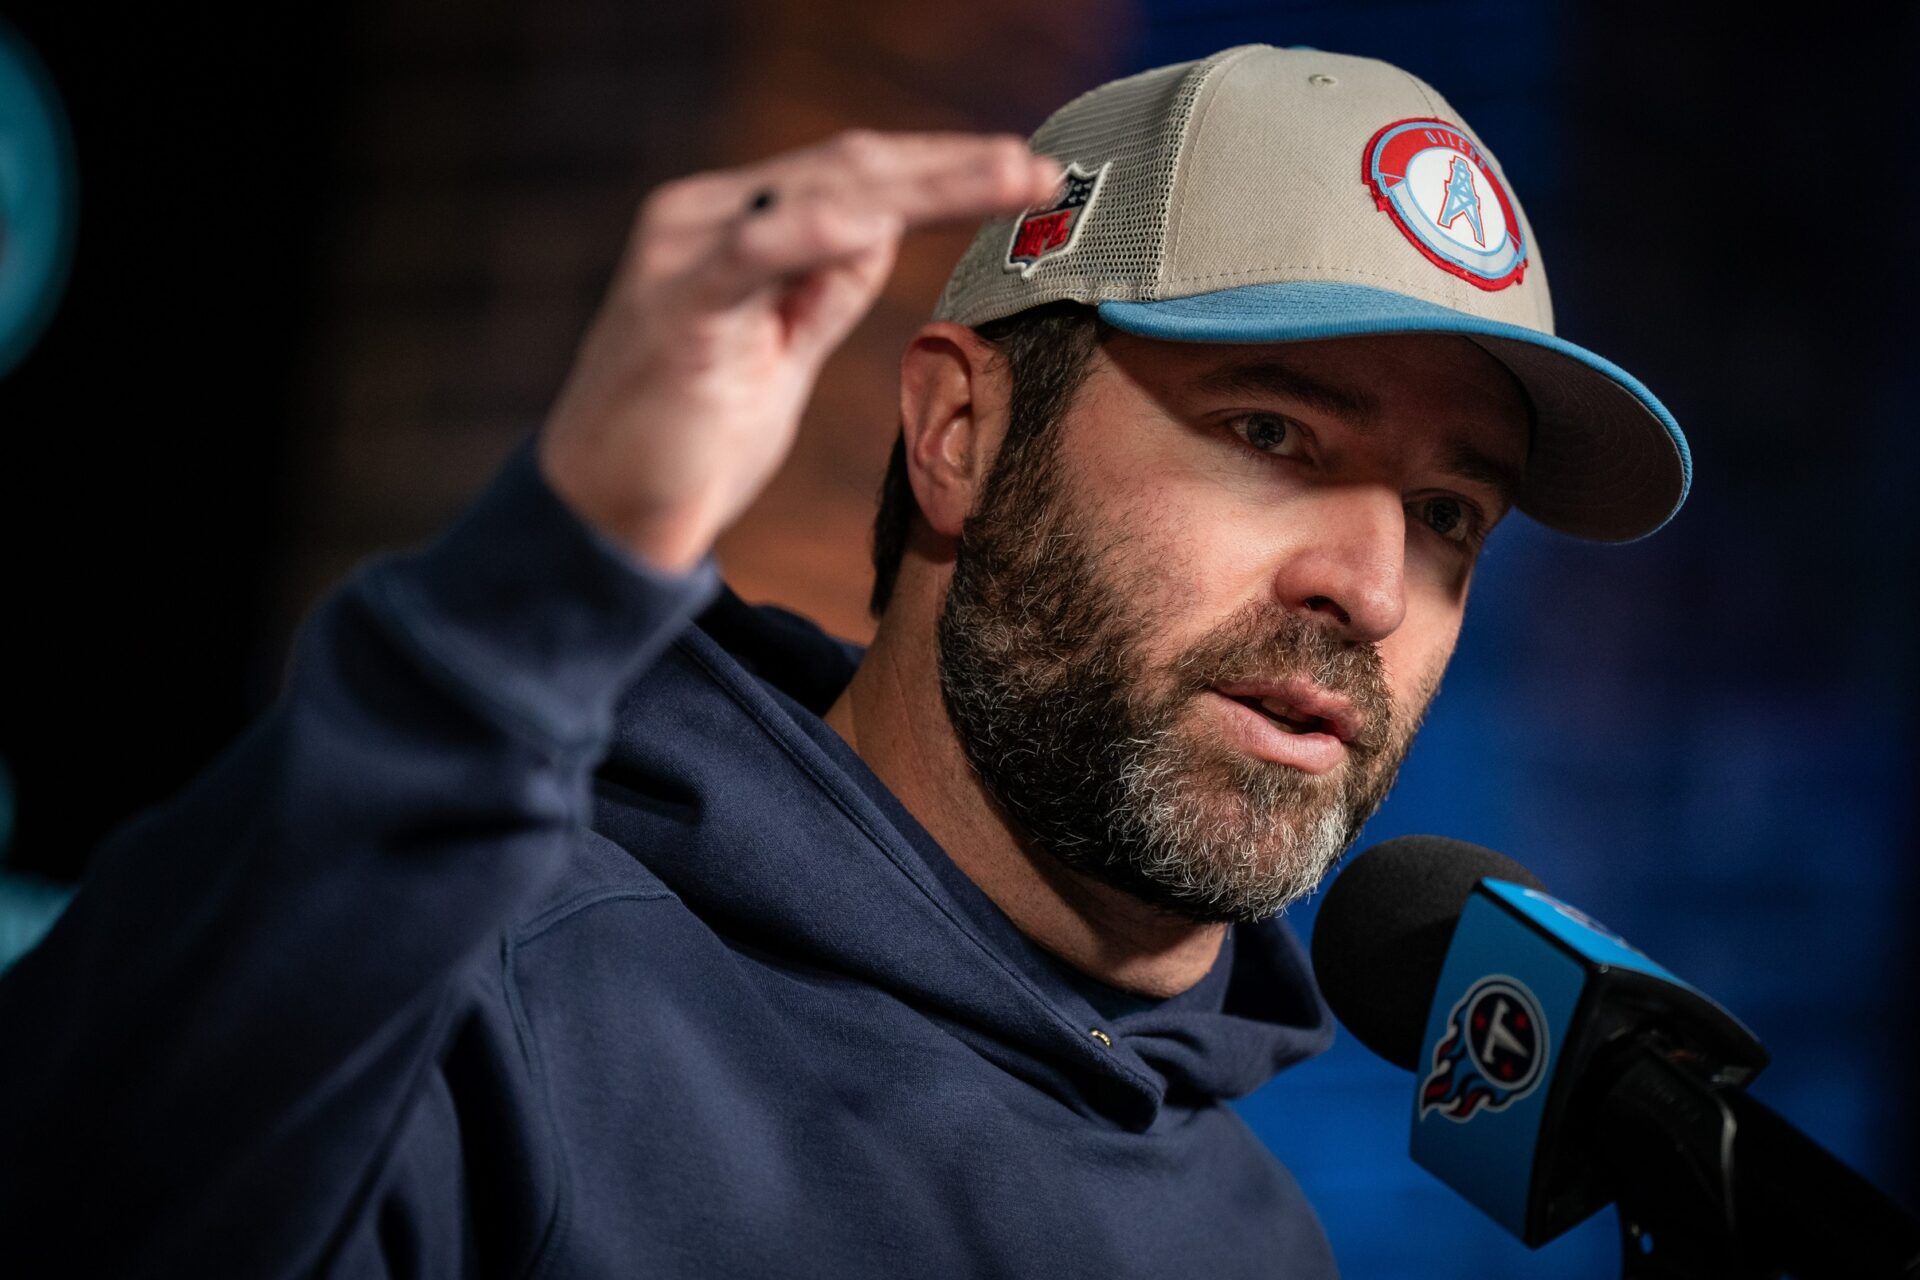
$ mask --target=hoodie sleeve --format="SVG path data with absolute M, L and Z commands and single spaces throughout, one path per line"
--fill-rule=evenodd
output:
M 605 752 L 619 695 L 720 589 L 712 558 L 682 576 L 648 566 L 574 515 L 544 482 L 529 438 L 516 448 L 481 497 L 433 542 L 367 559 L 303 620 L 278 699 L 178 797 L 119 828 L 99 848 L 80 893 L 43 943 L 0 979 L 0 1265 L 13 1275 L 305 1274 L 362 1206 L 393 1133 L 431 1073 L 463 972 L 548 885 L 589 812 L 592 770 Z M 166 749 L 164 726 L 147 726 L 132 757 Z

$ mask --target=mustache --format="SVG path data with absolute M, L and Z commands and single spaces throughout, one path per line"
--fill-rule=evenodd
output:
M 1180 697 L 1191 696 L 1215 685 L 1301 678 L 1349 700 L 1361 719 L 1360 729 L 1348 746 L 1355 754 L 1374 755 L 1385 749 L 1393 737 L 1393 704 L 1386 677 L 1385 663 L 1374 643 L 1345 640 L 1331 623 L 1265 601 L 1243 609 L 1186 650 L 1173 666 Z

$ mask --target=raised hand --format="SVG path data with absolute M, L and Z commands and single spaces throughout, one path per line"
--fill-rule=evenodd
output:
M 552 487 L 580 516 L 648 562 L 675 572 L 691 568 L 769 481 L 791 446 L 821 364 L 871 306 L 891 269 L 901 235 L 912 226 L 1014 213 L 1049 198 L 1062 180 L 1060 166 L 1011 135 L 848 131 L 818 145 L 738 169 L 695 174 L 657 187 L 644 201 L 604 303 L 593 321 L 539 440 L 539 464 Z

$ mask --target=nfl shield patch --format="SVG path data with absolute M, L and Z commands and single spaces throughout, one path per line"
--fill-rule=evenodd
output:
M 1076 240 L 1081 226 L 1098 196 L 1110 165 L 1110 160 L 1091 172 L 1076 162 L 1067 163 L 1061 196 L 1047 209 L 1026 212 L 1015 222 L 1004 266 L 1029 279 L 1041 261 L 1071 250 Z

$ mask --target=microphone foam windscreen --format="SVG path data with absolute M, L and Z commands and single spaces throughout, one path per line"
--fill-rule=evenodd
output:
M 1533 873 L 1506 856 L 1473 843 L 1437 836 L 1415 835 L 1390 839 L 1359 854 L 1334 880 L 1319 911 L 1312 938 L 1312 962 L 1321 990 L 1341 1023 L 1374 1053 L 1406 1070 L 1415 1070 L 1433 994 L 1458 920 L 1475 885 L 1486 876 L 1545 890 Z

